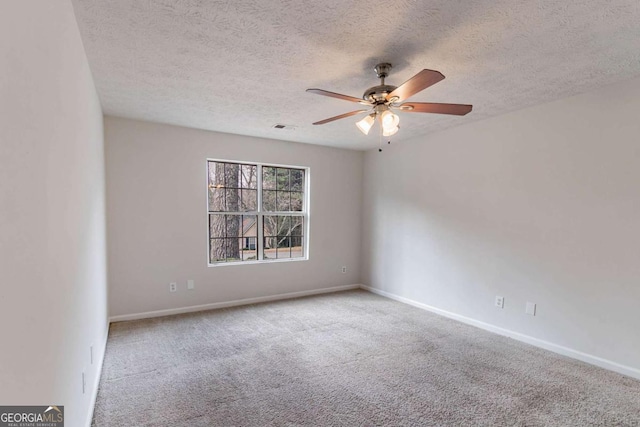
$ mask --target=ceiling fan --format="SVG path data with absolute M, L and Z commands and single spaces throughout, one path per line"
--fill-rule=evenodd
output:
M 377 119 L 381 122 L 382 136 L 390 136 L 396 134 L 399 128 L 399 117 L 392 111 L 396 110 L 417 113 L 431 113 L 457 115 L 465 115 L 472 110 L 472 105 L 458 104 L 411 102 L 403 102 L 408 98 L 446 78 L 439 71 L 424 69 L 399 86 L 385 85 L 385 79 L 393 66 L 389 63 L 379 63 L 374 67 L 377 77 L 381 79 L 381 83 L 366 90 L 361 99 L 350 96 L 314 88 L 305 90 L 308 92 L 345 100 L 366 106 L 370 108 L 353 111 L 316 122 L 312 125 L 320 125 L 359 114 L 369 112 L 365 118 L 355 124 L 366 136 Z

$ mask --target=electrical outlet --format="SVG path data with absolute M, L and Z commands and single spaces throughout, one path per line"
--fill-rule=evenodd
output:
M 530 315 L 535 316 L 536 312 L 536 304 L 532 302 L 527 302 L 525 312 Z
M 187 289 L 189 290 L 193 290 L 195 287 L 194 280 L 187 280 Z
M 496 296 L 495 299 L 495 306 L 500 308 L 504 308 L 504 297 L 500 296 Z
M 342 266 L 342 270 L 341 268 L 342 273 L 346 273 L 347 272 L 347 268 L 346 266 Z
M 176 292 L 177 290 L 177 283 L 175 282 L 171 282 L 169 285 L 169 291 L 172 292 Z

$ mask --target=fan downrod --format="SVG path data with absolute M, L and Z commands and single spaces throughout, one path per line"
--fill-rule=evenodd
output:
M 374 67 L 377 77 L 381 79 L 381 84 L 367 89 L 364 93 L 362 98 L 367 101 L 375 105 L 388 103 L 387 95 L 397 88 L 394 86 L 385 84 L 385 79 L 389 74 L 392 67 L 391 63 L 379 63 Z

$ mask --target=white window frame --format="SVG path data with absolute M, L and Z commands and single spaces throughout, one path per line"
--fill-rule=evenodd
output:
M 205 164 L 206 189 L 207 235 L 207 259 L 208 267 L 232 266 L 258 264 L 290 262 L 309 261 L 310 199 L 310 167 L 306 166 L 302 166 L 235 160 L 211 158 L 207 158 Z M 257 211 L 231 212 L 213 212 L 209 211 L 209 162 L 215 162 L 234 163 L 242 165 L 256 165 L 257 185 Z M 210 247 L 211 241 L 209 217 L 212 213 L 216 214 L 253 215 L 257 216 L 257 235 L 256 239 L 257 247 L 257 259 L 249 261 L 230 261 L 211 263 Z M 305 174 L 303 207 L 303 211 L 264 211 L 262 205 L 262 167 L 271 167 L 304 170 Z M 263 219 L 264 215 L 299 216 L 303 217 L 303 256 L 295 258 L 273 259 L 264 259 L 264 250 Z

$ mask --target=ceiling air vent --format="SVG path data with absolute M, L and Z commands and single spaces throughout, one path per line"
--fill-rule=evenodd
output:
M 287 130 L 292 131 L 290 130 L 295 130 L 295 126 L 282 124 L 276 124 L 272 126 L 275 129 L 283 130 Z

